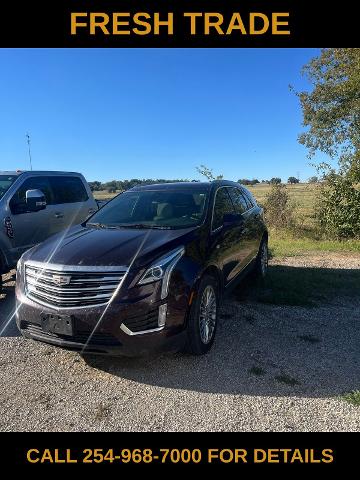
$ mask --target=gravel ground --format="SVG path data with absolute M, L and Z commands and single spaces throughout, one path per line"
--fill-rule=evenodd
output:
M 344 393 L 360 388 L 360 331 L 359 326 L 360 298 L 333 298 L 314 308 L 266 305 L 249 301 L 238 302 L 233 294 L 223 304 L 221 319 L 214 348 L 207 356 L 196 358 L 181 354 L 136 359 L 91 357 L 85 361 L 77 354 L 17 337 L 16 329 L 11 323 L 0 339 L 0 431 L 277 431 L 360 431 L 360 409 L 345 402 L 340 396 Z M 360 255 L 328 254 L 278 259 L 272 263 L 291 266 L 360 269 Z M 13 281 L 9 275 L 4 295 L 0 300 L 0 319 L 4 322 L 13 309 Z

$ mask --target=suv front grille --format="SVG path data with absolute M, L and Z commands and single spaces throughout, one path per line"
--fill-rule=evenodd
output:
M 103 305 L 108 303 L 124 276 L 126 272 L 125 270 L 106 270 L 106 266 L 103 271 L 93 270 L 90 266 L 88 270 L 76 268 L 67 270 L 58 270 L 25 264 L 25 285 L 26 295 L 33 300 L 43 304 L 60 308 L 74 308 Z

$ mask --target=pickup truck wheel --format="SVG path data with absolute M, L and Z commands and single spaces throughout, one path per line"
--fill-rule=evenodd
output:
M 255 271 L 255 275 L 261 278 L 263 278 L 266 276 L 268 268 L 268 242 L 266 238 L 263 238 L 263 239 L 260 245 L 258 254 L 256 260 Z
M 203 355 L 209 351 L 214 341 L 216 330 L 218 317 L 219 303 L 219 294 L 217 282 L 213 277 L 206 275 L 201 279 L 197 295 L 192 305 L 188 320 L 187 333 L 187 341 L 185 350 L 194 355 Z

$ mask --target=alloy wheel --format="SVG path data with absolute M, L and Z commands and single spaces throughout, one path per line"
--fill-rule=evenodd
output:
M 216 294 L 214 288 L 209 284 L 204 290 L 202 296 L 200 306 L 199 320 L 200 334 L 201 340 L 204 344 L 208 344 L 212 339 L 215 330 L 217 309 Z
M 263 242 L 261 253 L 260 261 L 261 273 L 263 277 L 265 276 L 268 268 L 268 247 L 266 242 Z

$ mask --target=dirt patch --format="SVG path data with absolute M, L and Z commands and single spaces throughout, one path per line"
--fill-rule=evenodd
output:
M 340 295 L 338 286 L 345 280 L 349 286 L 359 272 L 360 256 L 339 254 L 303 256 L 271 261 L 274 277 L 283 281 L 281 289 L 274 285 L 274 299 L 288 283 L 281 275 L 296 275 L 290 287 L 298 291 L 303 283 L 316 287 L 319 278 L 331 281 L 327 286 L 335 285 L 335 293 L 317 298 L 312 306 L 266 303 L 243 295 L 244 289 L 256 290 L 257 286 L 248 278 L 224 301 L 216 340 L 210 353 L 202 357 L 176 354 L 133 359 L 123 358 L 88 357 L 86 361 L 77 354 L 39 343 L 9 336 L 0 339 L 0 430 L 7 431 L 239 431 L 358 431 L 360 427 L 359 389 L 360 367 L 359 355 L 360 337 L 359 320 L 360 302 L 358 290 L 351 290 L 349 295 Z M 0 301 L 0 320 L 8 318 L 14 306 L 13 279 L 9 276 L 4 296 Z M 310 291 L 302 289 L 300 300 Z

